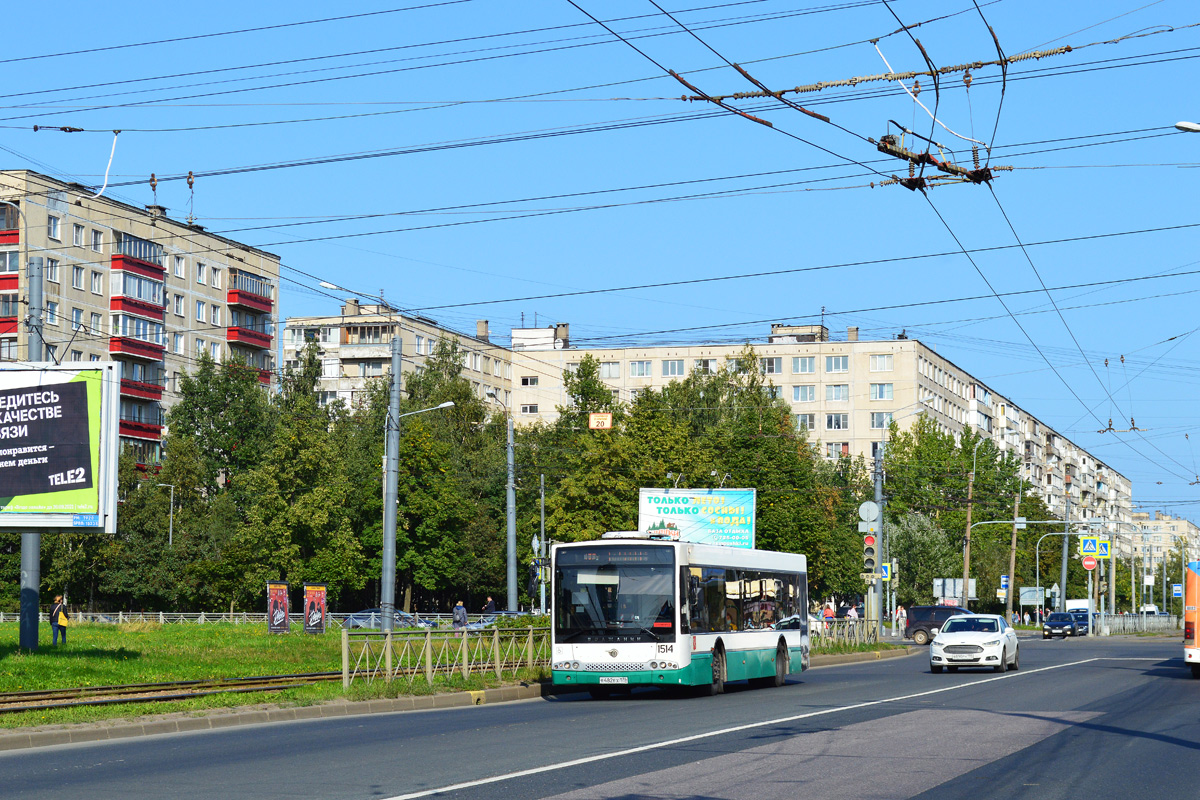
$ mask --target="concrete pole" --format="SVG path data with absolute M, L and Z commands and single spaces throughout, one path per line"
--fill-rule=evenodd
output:
M 22 532 L 21 537 L 21 554 L 19 647 L 31 651 L 38 650 L 40 573 L 40 532 Z M 28 316 L 27 359 L 32 362 L 44 361 L 43 312 L 43 257 L 28 258 L 26 290 L 28 302 Z
M 969 580 L 971 535 L 973 500 L 973 484 L 975 476 L 974 466 L 968 478 L 968 500 L 966 530 L 964 548 L 963 573 L 961 593 L 961 607 L 969 610 Z
M 881 545 L 883 544 L 884 536 L 882 508 L 883 502 L 883 454 L 882 449 L 876 451 L 874 475 L 874 502 L 880 509 L 880 533 Z M 871 594 L 874 598 L 874 602 L 877 627 L 877 641 L 881 641 L 883 636 L 883 616 L 884 602 L 882 574 L 882 569 L 880 569 L 874 583 Z M 871 608 L 864 609 L 868 618 L 870 618 Z M 879 558 L 877 564 L 891 563 Z M 882 545 L 879 550 L 883 551 Z
M 1019 507 L 1022 491 L 1020 482 L 1019 489 L 1014 501 L 1013 525 L 1011 539 L 1008 580 L 1009 584 L 1006 599 L 1006 620 L 1011 620 L 1013 609 L 1013 596 L 1017 589 L 1015 573 L 1015 562 L 1018 533 L 1018 527 Z
M 382 631 L 391 632 L 394 626 L 397 511 L 398 495 L 399 439 L 399 419 L 401 384 L 401 357 L 402 337 L 394 327 L 391 342 L 391 382 L 388 412 L 386 423 L 382 560 L 381 581 L 381 599 Z
M 548 546 L 545 537 L 545 498 L 544 473 L 540 477 L 540 525 L 539 548 L 538 556 L 540 560 L 544 560 L 546 551 Z M 539 607 L 542 615 L 546 615 L 546 592 L 545 581 L 539 580 Z M 540 577 L 540 570 L 544 568 L 539 566 L 539 579 Z
M 510 410 L 506 408 L 507 428 L 507 490 L 506 494 L 507 514 L 507 610 L 516 611 L 518 607 L 518 594 L 516 548 L 515 487 L 513 422 Z
M 1063 535 L 1060 587 L 1060 591 L 1057 601 L 1057 611 L 1065 611 L 1065 596 L 1067 592 L 1067 584 L 1070 530 L 1071 498 L 1070 494 L 1071 482 L 1071 475 L 1065 475 L 1066 501 L 1066 510 L 1064 526 L 1064 530 L 1068 535 Z

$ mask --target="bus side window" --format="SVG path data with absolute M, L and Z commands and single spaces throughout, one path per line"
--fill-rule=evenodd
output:
M 742 581 L 737 570 L 726 570 L 725 581 L 726 587 L 724 617 L 726 625 L 726 630 L 733 631 L 743 630 L 742 609 Z
M 690 621 L 689 626 L 692 633 L 702 633 L 707 631 L 707 609 L 702 581 L 702 570 L 696 566 L 688 569 L 687 582 L 687 602 Z
M 725 610 L 726 596 L 726 583 L 725 570 L 721 569 L 705 568 L 703 572 L 703 585 L 708 619 L 705 627 L 707 632 L 721 632 L 726 630 Z
M 680 634 L 686 634 L 690 632 L 690 623 L 689 616 L 691 612 L 691 606 L 689 589 L 688 568 L 681 567 L 679 573 L 679 582 L 678 593 L 680 609 Z

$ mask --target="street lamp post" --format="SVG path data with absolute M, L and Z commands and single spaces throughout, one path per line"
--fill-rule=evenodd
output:
M 968 477 L 968 497 L 967 520 L 965 539 L 962 591 L 961 597 L 963 609 L 969 609 L 969 580 L 971 536 L 971 522 L 973 506 L 973 485 L 977 462 L 977 452 L 979 447 L 986 439 L 981 437 L 973 448 L 973 463 L 971 472 Z
M 507 426 L 506 465 L 506 522 L 507 568 L 506 572 L 507 594 L 507 610 L 517 611 L 518 597 L 516 553 L 515 490 L 514 448 L 513 420 L 510 409 L 493 390 L 488 392 L 487 396 L 499 402 L 504 409 Z
M 158 487 L 170 487 L 170 493 L 169 526 L 169 537 L 168 541 L 169 547 L 173 547 L 173 498 L 175 485 L 160 483 L 159 482 Z

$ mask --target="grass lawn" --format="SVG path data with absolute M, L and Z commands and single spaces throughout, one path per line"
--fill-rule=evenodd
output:
M 77 623 L 70 625 L 68 646 L 51 647 L 49 625 L 42 626 L 38 653 L 25 653 L 18 650 L 19 624 L 0 623 L 0 691 L 22 691 L 170 681 L 341 671 L 340 631 L 308 636 L 295 627 L 290 635 L 269 635 L 263 625 L 134 623 L 121 625 Z M 347 694 L 339 681 L 272 692 L 220 694 L 180 701 L 53 709 L 0 715 L 0 728 L 99 721 L 173 712 L 192 712 L 264 703 L 305 705 L 339 699 L 356 700 L 451 691 L 477 690 L 500 685 L 493 672 L 464 679 L 460 676 L 436 676 L 431 685 L 421 676 L 412 681 L 354 683 Z M 843 653 L 890 649 L 895 645 L 838 645 L 813 648 L 813 654 Z M 548 668 L 518 672 L 516 680 L 535 680 L 549 676 Z M 504 683 L 514 680 L 507 674 Z

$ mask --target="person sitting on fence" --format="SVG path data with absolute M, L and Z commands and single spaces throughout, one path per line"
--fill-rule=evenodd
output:
M 467 613 L 462 600 L 459 600 L 453 610 L 452 618 L 453 620 L 453 629 L 458 630 L 463 629 L 466 625 L 468 621 Z

